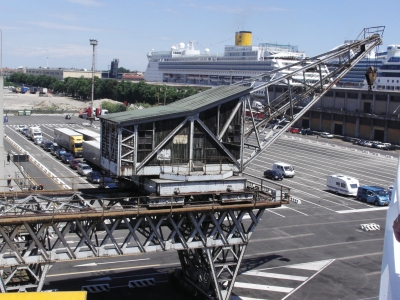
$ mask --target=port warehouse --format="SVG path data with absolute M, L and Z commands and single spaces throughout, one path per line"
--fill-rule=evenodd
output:
M 391 143 L 396 145 L 400 145 L 400 93 L 395 91 L 379 90 L 370 92 L 360 89 L 338 88 L 336 87 L 327 92 L 325 96 L 320 99 L 294 126 L 301 128 L 309 128 L 312 130 L 332 133 L 336 135 L 354 137 L 369 140 L 374 140 Z M 287 90 L 287 87 L 277 86 L 268 87 L 270 99 L 274 99 Z

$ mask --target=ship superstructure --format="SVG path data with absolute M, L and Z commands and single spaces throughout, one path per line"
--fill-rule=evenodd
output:
M 191 41 L 186 45 L 182 43 L 172 46 L 170 51 L 156 52 L 153 50 L 147 54 L 149 62 L 144 77 L 145 80 L 153 82 L 183 83 L 188 84 L 210 85 L 214 86 L 225 85 L 229 85 L 268 72 L 274 71 L 274 75 L 277 78 L 292 70 L 301 66 L 296 66 L 291 70 L 282 70 L 282 72 L 275 72 L 276 71 L 289 65 L 303 60 L 307 57 L 304 52 L 298 50 L 298 46 L 288 45 L 283 45 L 268 43 L 261 43 L 256 46 L 252 45 L 252 33 L 248 31 L 240 31 L 235 33 L 235 45 L 231 45 L 225 46 L 224 54 L 212 54 L 208 48 L 202 53 L 194 48 L 195 42 Z M 291 80 L 290 84 L 296 85 L 300 81 L 312 84 L 319 80 L 319 70 L 310 69 L 303 74 Z M 324 68 L 321 70 L 324 75 L 328 72 L 328 68 Z M 258 96 L 264 96 L 264 91 L 260 91 Z
M 378 69 L 377 74 L 377 78 L 374 85 L 372 87 L 373 90 L 379 90 L 400 91 L 400 45 L 389 45 L 387 48 L 386 55 L 383 60 L 383 62 Z M 367 89 L 366 81 L 364 81 L 363 89 Z

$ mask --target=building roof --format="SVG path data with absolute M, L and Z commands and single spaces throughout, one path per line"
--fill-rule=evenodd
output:
M 140 123 L 159 120 L 157 119 L 167 119 L 190 115 L 218 105 L 227 101 L 246 95 L 252 89 L 251 87 L 235 86 L 219 86 L 180 100 L 165 106 L 152 107 L 150 108 L 139 110 L 133 110 L 101 116 L 102 119 L 117 123 Z

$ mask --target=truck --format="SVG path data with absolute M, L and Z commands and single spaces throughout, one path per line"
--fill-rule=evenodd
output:
M 45 88 L 41 87 L 39 91 L 39 94 L 47 94 L 48 90 L 47 92 L 47 88 Z
M 55 143 L 61 147 L 62 147 L 70 152 L 76 157 L 82 157 L 83 153 L 82 152 L 82 148 L 83 136 L 77 132 L 71 129 L 67 128 L 55 128 L 54 131 L 54 143 Z
M 251 120 L 251 115 L 253 115 L 254 120 L 259 121 L 263 120 L 265 116 L 263 112 L 259 112 L 254 110 L 250 111 L 251 110 L 246 109 L 245 116 L 247 120 Z
M 100 141 L 101 138 L 100 133 L 97 133 L 91 130 L 86 129 L 82 129 L 81 128 L 77 129 L 73 129 L 80 134 L 84 135 L 83 136 L 84 141 Z
M 348 195 L 352 196 L 356 196 L 359 186 L 359 181 L 356 179 L 352 177 L 344 175 L 338 174 L 334 174 L 336 175 L 328 175 L 327 178 L 327 186 L 328 190 L 332 191 L 338 194 Z
M 378 186 L 362 186 L 358 187 L 357 195 L 357 199 L 364 202 L 372 203 L 377 206 L 382 206 L 391 204 L 390 203 L 390 197 L 388 192 L 385 188 Z
M 31 94 L 36 94 L 38 90 L 38 88 L 36 87 L 30 87 L 30 89 L 29 89 Z
M 100 108 L 95 108 L 94 111 L 94 120 L 99 120 L 99 116 L 108 114 L 108 110 Z M 83 118 L 89 119 L 91 116 L 91 107 L 88 107 L 84 109 L 83 116 L 84 116 Z
M 28 92 L 29 88 L 24 86 L 25 87 L 21 87 L 21 93 L 25 93 Z
M 33 139 L 31 140 L 35 141 L 35 138 L 42 138 L 42 134 L 41 129 L 40 127 L 29 127 L 28 130 L 28 138 Z
M 254 100 L 252 103 L 252 108 L 257 110 L 261 110 L 260 111 L 264 109 L 264 107 L 260 101 L 258 101 Z
M 82 143 L 83 153 L 83 157 L 88 164 L 91 165 L 101 168 L 100 157 L 100 142 L 95 140 L 91 140 L 93 141 L 85 141 Z

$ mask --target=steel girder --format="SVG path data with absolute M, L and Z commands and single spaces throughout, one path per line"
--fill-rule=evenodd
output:
M 141 215 L 139 210 L 129 216 L 121 207 L 114 206 L 112 218 L 103 212 L 101 216 L 90 217 L 91 211 L 85 212 L 86 217 L 78 218 L 74 212 L 66 217 L 61 213 L 55 214 L 56 218 L 45 221 L 39 217 L 44 214 L 36 214 L 31 210 L 21 209 L 24 213 L 14 222 L 0 223 L 0 271 L 1 275 L 0 288 L 2 292 L 14 290 L 41 290 L 48 271 L 55 262 L 87 258 L 95 258 L 136 254 L 161 251 L 178 250 L 184 276 L 200 290 L 214 299 L 228 299 L 248 242 L 263 213 L 266 206 L 257 207 L 254 203 L 243 208 L 226 206 L 213 209 L 181 209 L 175 214 L 173 210 L 161 213 L 154 212 Z M 84 200 L 80 207 L 86 208 Z M 195 267 L 201 265 L 201 272 Z M 278 202 L 271 205 L 279 206 Z M 206 282 L 201 278 L 207 278 Z M 71 243 L 72 239 L 77 242 Z M 61 222 L 57 217 L 62 218 Z

